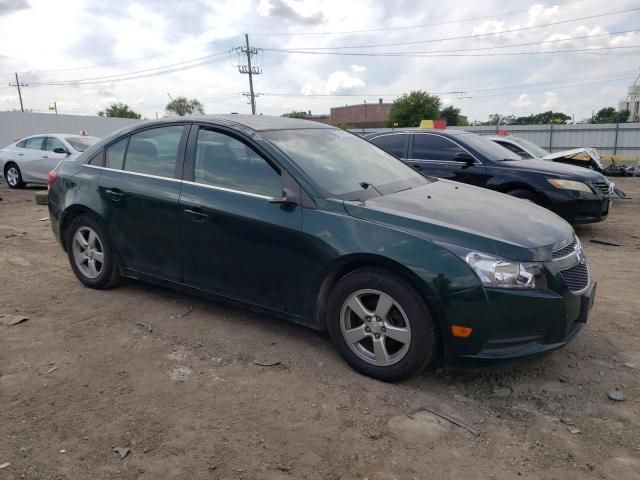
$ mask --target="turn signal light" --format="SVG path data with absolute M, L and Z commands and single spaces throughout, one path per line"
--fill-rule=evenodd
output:
M 454 337 L 465 338 L 467 338 L 471 336 L 473 328 L 455 325 L 452 325 L 451 327 L 451 331 Z

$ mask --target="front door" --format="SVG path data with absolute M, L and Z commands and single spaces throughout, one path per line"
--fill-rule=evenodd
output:
M 42 159 L 39 163 L 40 174 L 45 178 L 48 176 L 48 172 L 52 170 L 57 166 L 59 162 L 67 158 L 69 154 L 63 153 L 57 153 L 53 151 L 57 148 L 61 148 L 68 152 L 68 148 L 58 138 L 52 137 L 46 137 L 45 142 L 44 150 L 41 155 Z
M 122 266 L 133 271 L 176 281 L 181 280 L 181 264 L 179 254 L 179 199 L 181 183 L 176 173 L 181 168 L 189 127 L 181 124 L 151 128 L 138 132 L 108 146 L 105 153 L 105 166 L 99 178 L 99 191 L 107 215 L 109 228 Z
M 278 166 L 272 164 L 245 140 L 228 131 L 199 127 L 199 131 L 191 134 L 188 160 L 185 164 L 185 180 L 180 199 L 184 278 L 186 284 L 212 292 L 291 313 L 300 309 L 302 299 L 299 295 L 301 288 L 300 260 L 305 255 L 302 239 L 302 206 L 271 203 L 271 198 L 282 196 L 282 181 Z

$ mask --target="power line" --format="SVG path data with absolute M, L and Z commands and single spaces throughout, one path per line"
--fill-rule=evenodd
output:
M 59 81 L 39 82 L 33 82 L 32 85 L 43 86 L 81 85 L 118 82 L 144 78 L 187 70 L 225 61 L 234 56 L 228 54 L 227 56 L 213 59 L 189 65 L 184 65 L 179 67 L 156 71 L 148 73 L 139 73 L 144 71 L 124 73 L 114 79 L 114 76 L 108 77 L 96 77 L 92 79 L 86 79 Z M 162 67 L 157 67 L 156 70 Z
M 513 44 L 486 47 L 464 48 L 444 50 L 411 51 L 407 52 L 371 52 L 372 56 L 404 55 L 411 56 L 412 54 L 445 53 L 490 50 L 501 49 L 525 46 L 529 46 L 565 42 L 577 40 L 597 38 L 607 36 L 618 35 L 639 32 L 639 29 L 627 30 L 575 37 L 542 41 Z M 322 54 L 326 52 L 315 52 L 297 51 L 289 49 L 271 49 L 267 48 L 263 50 L 278 52 L 293 53 L 311 53 Z
M 524 9 L 500 14 L 471 17 L 447 21 L 396 27 L 386 27 L 370 29 L 344 31 L 314 32 L 300 32 L 292 33 L 286 32 L 276 33 L 272 32 L 264 33 L 253 32 L 252 35 L 261 36 L 307 36 L 330 35 L 341 35 L 356 34 L 371 33 L 389 31 L 417 29 L 436 26 L 448 25 L 458 23 L 462 23 L 516 15 L 524 13 L 528 13 L 531 9 Z M 575 0 L 566 2 L 555 2 L 553 6 L 560 4 L 564 4 L 581 3 Z
M 502 35 L 506 33 L 512 33 L 558 25 L 586 20 L 636 11 L 640 10 L 640 7 L 630 9 L 614 11 L 605 13 L 570 19 L 532 26 L 509 29 L 498 32 L 493 32 L 480 34 L 451 37 L 405 42 L 367 45 L 347 45 L 328 47 L 292 47 L 289 49 L 298 51 L 307 50 L 330 50 L 351 49 L 372 48 L 398 46 L 439 42 L 475 38 L 479 38 L 491 36 Z M 265 47 L 264 50 L 270 50 Z
M 354 52 L 325 52 L 297 51 L 293 50 L 289 51 L 282 50 L 277 53 L 320 55 L 348 56 L 369 57 L 414 57 L 418 58 L 425 57 L 479 57 L 502 56 L 535 55 L 539 55 L 580 52 L 589 52 L 640 48 L 640 45 L 631 45 L 629 46 L 605 47 L 595 47 L 576 49 L 537 51 L 510 52 L 473 54 L 463 53 L 448 53 L 444 54 L 427 52 L 378 52 L 368 53 L 362 52 L 358 53 Z

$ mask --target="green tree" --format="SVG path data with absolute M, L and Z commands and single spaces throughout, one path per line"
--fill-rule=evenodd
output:
M 303 119 L 307 117 L 308 116 L 307 112 L 303 111 L 293 111 L 285 116 L 292 118 Z
M 627 110 L 623 110 L 618 112 L 612 107 L 606 107 L 599 110 L 594 116 L 591 122 L 595 124 L 616 123 L 623 123 L 627 122 L 630 115 L 630 112 Z
M 488 116 L 489 120 L 486 122 L 481 122 L 480 125 L 507 125 L 512 124 L 515 119 L 514 115 L 508 115 L 506 116 L 495 113 Z
M 440 118 L 445 119 L 448 126 L 458 126 L 459 123 L 460 109 L 452 106 L 448 106 L 440 111 Z
M 387 126 L 408 127 L 418 127 L 423 119 L 438 119 L 440 116 L 440 108 L 441 102 L 439 96 L 430 95 L 426 92 L 421 90 L 416 90 L 404 95 L 393 102 L 391 109 Z
M 97 115 L 104 117 L 132 118 L 136 119 L 140 119 L 141 115 L 130 109 L 128 105 L 121 103 L 114 103 L 107 108 L 103 111 L 99 111 Z
M 518 125 L 537 125 L 554 123 L 555 124 L 565 124 L 571 120 L 571 116 L 561 112 L 556 112 L 549 111 L 527 116 L 517 117 L 513 120 L 513 124 Z
M 190 100 L 185 97 L 177 97 L 170 101 L 165 108 L 168 113 L 172 113 L 181 116 L 189 115 L 204 114 L 204 109 L 202 103 L 195 98 Z

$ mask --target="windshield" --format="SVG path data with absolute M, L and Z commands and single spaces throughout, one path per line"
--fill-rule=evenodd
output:
M 86 136 L 65 136 L 64 139 L 76 150 L 80 152 L 84 152 L 88 148 L 99 141 L 100 139 L 96 137 Z
M 272 143 L 283 152 L 321 188 L 331 196 L 349 200 L 355 200 L 371 197 L 373 192 L 382 195 L 426 184 L 430 181 L 394 157 L 360 137 L 339 129 L 324 129 L 313 129 L 285 130 L 263 132 L 262 136 Z M 368 185 L 365 189 L 361 184 Z
M 523 160 L 520 156 L 509 150 L 497 144 L 488 138 L 475 134 L 463 134 L 458 137 L 460 141 L 465 143 L 469 147 L 477 151 L 481 155 L 492 161 L 504 161 Z
M 520 146 L 534 157 L 541 158 L 549 154 L 549 152 L 543 148 L 537 145 L 530 141 L 520 137 L 515 137 L 509 136 L 508 138 L 514 143 Z

